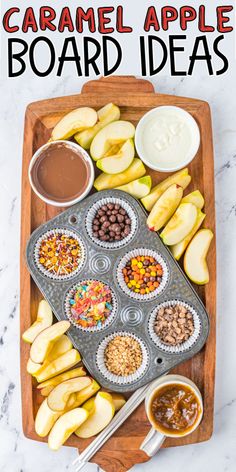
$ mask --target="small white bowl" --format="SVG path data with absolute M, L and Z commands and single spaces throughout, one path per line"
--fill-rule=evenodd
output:
M 58 140 L 56 141 L 48 142 L 39 148 L 32 157 L 29 165 L 28 174 L 30 184 L 33 190 L 38 197 L 46 203 L 58 207 L 67 207 L 75 204 L 82 200 L 87 196 L 91 189 L 93 185 L 94 179 L 94 167 L 91 159 L 89 155 L 82 147 L 75 143 L 70 141 L 64 140 Z M 75 150 L 80 152 L 87 163 L 89 167 L 90 173 L 88 185 L 82 194 L 72 200 L 64 202 L 60 202 L 55 200 L 50 199 L 41 194 L 34 184 L 31 173 L 32 173 L 32 169 L 35 162 L 43 151 L 49 147 L 59 143 L 63 143 Z
M 160 106 L 151 110 L 144 115 L 139 122 L 136 129 L 135 140 L 135 145 L 139 156 L 144 163 L 150 168 L 157 171 L 162 172 L 173 172 L 177 171 L 186 166 L 191 162 L 197 153 L 200 145 L 200 133 L 198 125 L 194 118 L 187 112 L 180 107 L 172 106 Z M 156 165 L 148 159 L 147 153 L 145 151 L 143 140 L 143 135 L 144 129 L 149 121 L 162 110 L 173 112 L 173 111 L 183 119 L 183 117 L 189 128 L 191 135 L 191 145 L 187 153 L 178 165 L 171 167 L 172 166 L 166 167 L 164 161 L 162 165 L 158 164 Z

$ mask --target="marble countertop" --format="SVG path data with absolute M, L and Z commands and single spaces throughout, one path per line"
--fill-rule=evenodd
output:
M 210 441 L 205 443 L 160 451 L 150 462 L 134 467 L 135 472 L 150 472 L 157 470 L 187 472 L 191 463 L 191 472 L 198 472 L 207 467 L 209 471 L 219 472 L 235 470 L 236 456 L 236 389 L 235 362 L 236 358 L 235 345 L 236 319 L 235 315 L 236 217 L 236 196 L 235 192 L 236 170 L 235 69 L 224 76 L 205 79 L 203 75 L 196 78 L 172 78 L 163 76 L 153 81 L 157 91 L 163 93 L 195 97 L 209 102 L 212 110 L 214 135 L 217 233 L 218 302 L 217 329 L 217 356 L 214 434 Z M 23 436 L 21 424 L 21 409 L 19 359 L 19 258 L 21 162 L 24 116 L 25 107 L 29 102 L 45 98 L 78 93 L 83 83 L 82 79 L 65 75 L 63 80 L 55 77 L 44 79 L 25 77 L 14 80 L 1 79 L 0 158 L 1 181 L 0 188 L 0 241 L 1 245 L 0 258 L 0 298 L 1 306 L 0 331 L 0 472 L 30 472 L 73 471 L 71 464 L 77 454 L 76 450 L 63 447 L 57 454 L 50 451 L 45 444 L 28 440 Z M 95 465 L 90 464 L 83 470 L 87 472 L 99 470 Z

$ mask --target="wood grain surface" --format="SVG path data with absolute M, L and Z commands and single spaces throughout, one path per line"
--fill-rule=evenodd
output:
M 21 298 L 20 303 L 20 330 L 22 334 L 36 318 L 37 304 L 42 297 L 30 276 L 25 263 L 25 254 L 26 244 L 32 231 L 46 221 L 60 213 L 64 209 L 46 205 L 31 190 L 28 179 L 28 165 L 33 154 L 49 137 L 51 129 L 65 113 L 80 106 L 90 106 L 98 109 L 109 102 L 115 102 L 121 109 L 122 119 L 129 120 L 136 125 L 140 118 L 150 109 L 160 105 L 174 105 L 179 106 L 190 112 L 197 121 L 201 132 L 201 144 L 198 154 L 189 166 L 189 171 L 192 176 L 192 181 L 186 193 L 197 188 L 204 194 L 206 219 L 203 226 L 215 230 L 214 168 L 211 119 L 209 105 L 205 102 L 193 99 L 155 93 L 151 82 L 131 77 L 113 77 L 88 82 L 84 86 L 81 94 L 36 102 L 29 105 L 26 110 L 23 152 L 22 181 L 21 242 L 20 267 Z M 179 366 L 174 371 L 190 378 L 197 384 L 203 396 L 204 406 L 204 415 L 202 423 L 194 433 L 181 439 L 167 439 L 163 447 L 179 446 L 208 440 L 211 436 L 213 429 L 215 359 L 216 329 L 216 242 L 214 237 L 208 258 L 210 281 L 208 285 L 201 287 L 195 287 L 209 313 L 211 326 L 208 340 L 203 350 L 190 360 Z M 107 472 L 124 472 L 137 463 L 145 462 L 149 459 L 139 448 L 150 427 L 145 414 L 143 403 L 129 418 L 92 459 Z M 34 429 L 34 418 L 42 398 L 35 387 L 35 382 L 25 369 L 29 355 L 29 346 L 21 341 L 21 372 L 23 429 L 26 437 L 40 441 L 46 441 L 37 436 Z M 68 446 L 77 447 L 81 452 L 92 440 L 80 440 L 73 435 L 67 442 Z M 152 176 L 154 184 L 169 175 L 147 170 Z

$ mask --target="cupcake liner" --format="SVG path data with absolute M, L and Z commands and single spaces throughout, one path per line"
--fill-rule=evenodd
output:
M 120 261 L 118 265 L 116 274 L 119 286 L 127 296 L 140 301 L 148 301 L 155 298 L 157 296 L 165 289 L 169 280 L 169 270 L 166 262 L 160 254 L 156 251 L 145 248 L 137 248 L 132 250 L 125 254 Z M 147 294 L 143 294 L 132 292 L 126 284 L 122 271 L 126 264 L 131 258 L 135 258 L 138 256 L 150 256 L 155 258 L 158 263 L 162 266 L 163 270 L 162 280 L 159 286 L 154 291 Z
M 37 267 L 40 272 L 45 276 L 49 278 L 54 280 L 58 280 L 62 281 L 67 280 L 73 277 L 79 273 L 85 262 L 86 252 L 85 246 L 81 238 L 78 234 L 73 231 L 69 230 L 65 228 L 53 228 L 55 229 L 49 230 L 41 235 L 37 241 L 35 245 L 34 252 L 34 260 Z M 64 234 L 72 237 L 77 240 L 80 247 L 80 255 L 77 268 L 69 274 L 63 275 L 57 275 L 46 269 L 39 261 L 39 252 L 42 241 L 52 236 L 57 234 Z
M 114 384 L 120 385 L 124 385 L 133 383 L 139 380 L 145 373 L 149 365 L 150 360 L 148 351 L 146 346 L 140 338 L 134 334 L 129 332 L 122 331 L 120 332 L 115 332 L 110 335 L 105 337 L 99 345 L 96 355 L 96 364 L 98 369 L 104 378 L 110 382 Z M 110 341 L 117 336 L 127 336 L 131 337 L 137 341 L 140 345 L 142 352 L 142 363 L 135 373 L 127 376 L 119 376 L 109 371 L 106 366 L 105 361 L 105 350 Z
M 110 249 L 112 250 L 121 248 L 130 243 L 134 236 L 137 229 L 138 223 L 138 219 L 135 211 L 129 203 L 125 199 L 121 198 L 110 197 L 106 197 L 98 200 L 97 202 L 92 205 L 88 211 L 85 221 L 85 226 L 88 234 L 91 240 L 96 244 L 105 249 Z M 106 241 L 102 241 L 97 238 L 93 236 L 92 226 L 93 220 L 97 212 L 103 205 L 107 205 L 109 203 L 120 204 L 127 213 L 131 221 L 131 230 L 128 236 L 119 241 L 108 242 Z
M 71 288 L 67 293 L 64 304 L 65 311 L 66 315 L 73 326 L 74 326 L 81 331 L 88 332 L 98 332 L 103 330 L 107 328 L 114 320 L 115 316 L 117 312 L 117 300 L 114 292 L 109 285 L 102 281 L 103 280 L 93 279 L 87 279 L 85 280 L 80 280 L 75 284 L 71 287 Z M 74 293 L 76 290 L 78 286 L 94 281 L 103 283 L 108 286 L 111 292 L 112 300 L 112 310 L 109 316 L 103 325 L 99 327 L 98 326 L 90 327 L 87 328 L 79 326 L 73 318 L 71 311 L 70 298 L 73 297 Z
M 157 347 L 161 350 L 166 352 L 175 354 L 182 353 L 192 348 L 193 345 L 195 344 L 201 333 L 202 327 L 199 315 L 193 307 L 187 303 L 180 299 L 174 299 L 162 303 L 157 306 L 151 313 L 148 323 L 148 331 L 151 338 Z M 154 325 L 157 313 L 162 306 L 163 308 L 170 307 L 178 304 L 184 306 L 193 316 L 194 327 L 194 331 L 187 341 L 184 341 L 183 343 L 176 346 L 170 346 L 164 343 L 157 334 L 154 329 Z

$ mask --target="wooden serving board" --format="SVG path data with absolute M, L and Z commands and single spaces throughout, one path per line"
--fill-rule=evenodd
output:
M 136 125 L 140 118 L 150 109 L 160 105 L 174 105 L 179 106 L 190 112 L 197 121 L 201 132 L 201 145 L 197 155 L 188 168 L 193 180 L 186 193 L 198 188 L 204 195 L 206 219 L 203 225 L 215 231 L 214 184 L 214 169 L 211 118 L 209 105 L 204 101 L 155 93 L 151 82 L 133 77 L 113 77 L 88 82 L 83 88 L 81 94 L 40 101 L 30 104 L 26 109 L 23 155 L 22 186 L 21 241 L 21 296 L 20 307 L 21 319 L 20 326 L 22 334 L 35 319 L 38 303 L 42 296 L 30 276 L 25 263 L 25 247 L 32 231 L 40 225 L 55 216 L 64 209 L 44 204 L 31 190 L 28 179 L 28 166 L 33 153 L 48 140 L 51 129 L 62 116 L 73 109 L 82 106 L 89 106 L 98 109 L 109 102 L 115 102 L 121 109 L 122 119 L 129 120 Z M 201 287 L 195 287 L 209 313 L 211 325 L 209 338 L 203 350 L 190 360 L 179 366 L 175 371 L 192 379 L 198 386 L 202 392 L 204 404 L 204 418 L 198 429 L 190 435 L 181 439 L 166 439 L 164 447 L 177 446 L 205 441 L 211 437 L 213 425 L 214 393 L 216 326 L 216 245 L 214 237 L 208 258 L 210 281 L 208 285 Z M 144 462 L 149 459 L 139 448 L 150 427 L 145 414 L 143 403 L 91 460 L 108 472 L 124 472 L 135 464 Z M 45 441 L 36 435 L 34 428 L 34 418 L 42 398 L 36 389 L 34 381 L 26 370 L 30 346 L 21 341 L 21 373 L 23 429 L 26 437 L 40 441 Z M 66 445 L 76 447 L 82 451 L 92 440 L 79 440 L 74 434 L 68 441 Z M 152 176 L 154 185 L 168 175 L 147 170 Z

